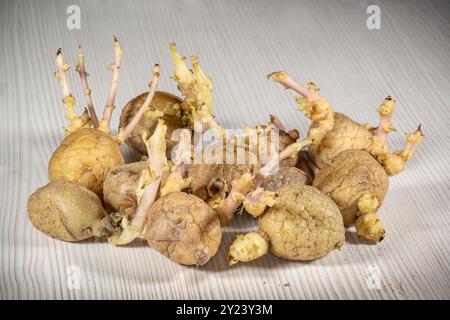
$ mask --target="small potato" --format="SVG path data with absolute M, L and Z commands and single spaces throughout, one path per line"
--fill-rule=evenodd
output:
M 388 176 L 383 168 L 368 152 L 359 150 L 347 150 L 338 154 L 331 162 L 317 173 L 312 185 L 327 194 L 335 202 L 341 211 L 346 226 L 355 222 L 358 209 L 358 200 L 365 194 L 370 194 L 376 197 L 381 204 L 388 190 L 389 184 Z
M 217 252 L 222 238 L 222 233 L 219 219 L 215 211 L 201 199 L 193 195 L 180 192 L 174 192 L 166 195 L 157 200 L 147 211 L 147 225 L 145 235 L 149 246 L 170 258 L 174 262 L 185 265 L 203 265 L 209 261 Z
M 259 219 L 259 231 L 266 235 L 270 242 L 270 249 L 271 253 L 280 258 L 291 260 L 313 260 L 324 256 L 334 249 L 339 248 L 344 244 L 345 238 L 345 231 L 340 211 L 334 202 L 326 195 L 314 187 L 301 185 L 288 185 L 278 189 L 279 197 L 276 205 L 268 209 Z
M 239 262 L 249 262 L 257 259 L 263 256 L 268 252 L 269 248 L 269 243 L 263 234 L 256 232 L 250 232 L 246 234 L 242 234 L 238 235 L 229 248 L 228 255 L 229 266 L 234 265 Z
M 100 200 L 95 193 L 77 184 L 63 181 L 54 181 L 40 188 L 28 198 L 28 216 L 30 221 L 37 229 L 46 234 L 57 239 L 67 241 L 79 241 L 94 237 L 100 237 L 107 236 L 112 229 L 109 218 L 104 209 Z
M 275 192 L 283 186 L 292 184 L 301 185 L 311 185 L 311 178 L 305 173 L 301 170 L 295 167 L 281 167 L 276 174 L 268 176 L 264 181 L 261 186 L 264 190 L 269 191 Z
M 132 217 L 137 206 L 136 190 L 141 172 L 146 168 L 146 161 L 140 161 L 138 162 L 130 163 L 112 168 L 107 175 L 103 187 L 103 198 L 105 206 L 109 211 L 123 213 Z
M 157 124 L 159 117 L 153 116 L 155 111 L 157 112 L 161 112 L 162 118 L 167 126 L 166 139 L 166 156 L 170 159 L 172 149 L 175 145 L 177 143 L 171 140 L 171 136 L 174 130 L 184 127 L 182 123 L 181 114 L 181 108 L 182 100 L 176 96 L 166 92 L 157 91 L 151 102 L 150 106 L 148 110 L 141 119 L 126 142 L 129 146 L 143 154 L 147 154 L 147 150 L 145 144 L 142 139 L 142 132 L 149 129 L 153 131 Z M 144 102 L 148 94 L 147 92 L 134 98 L 126 104 L 122 111 L 120 118 L 120 123 L 119 128 L 124 127 L 130 122 Z

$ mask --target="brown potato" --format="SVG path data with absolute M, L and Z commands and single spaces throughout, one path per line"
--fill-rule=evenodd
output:
M 309 150 L 310 157 L 317 166 L 321 168 L 332 161 L 334 157 L 344 150 L 354 149 L 361 150 L 370 146 L 372 134 L 368 128 L 343 114 L 335 112 L 334 115 L 334 126 L 325 136 L 320 145 L 310 145 Z M 316 123 L 312 123 L 310 129 L 317 127 Z
M 301 185 L 311 185 L 311 178 L 305 173 L 301 170 L 295 167 L 281 167 L 276 174 L 271 175 L 266 178 L 261 186 L 264 190 L 269 191 L 275 192 L 283 186 L 292 184 Z
M 103 183 L 107 174 L 112 167 L 124 164 L 125 162 L 119 146 L 110 134 L 105 133 L 100 130 L 91 128 L 83 128 L 67 136 L 55 151 L 49 161 L 48 172 L 51 181 L 62 180 L 76 183 L 94 191 L 97 195 L 102 196 Z
M 232 181 L 247 172 L 251 172 L 260 166 L 255 157 L 255 163 L 249 163 L 248 159 L 250 156 L 257 157 L 244 147 L 233 147 L 228 144 L 228 148 L 224 147 L 222 163 L 216 164 L 194 164 L 188 165 L 188 175 L 192 178 L 190 186 L 191 192 L 202 199 L 205 200 L 212 196 L 219 194 L 228 192 L 231 188 Z M 246 159 L 244 164 L 240 164 L 226 163 L 227 156 L 230 159 L 237 159 L 234 158 L 239 151 Z M 221 183 L 221 188 L 216 190 L 208 189 L 211 183 L 217 181 Z M 210 154 L 207 148 L 204 151 L 204 159 L 207 159 L 206 154 Z M 212 151 L 211 155 L 215 155 Z
M 137 200 L 136 191 L 141 173 L 147 166 L 147 161 L 139 161 L 115 167 L 110 170 L 105 180 L 103 188 L 103 199 L 106 209 L 112 212 L 125 214 L 131 217 L 134 215 L 137 204 Z M 162 175 L 162 185 L 164 184 L 170 172 L 164 171 Z M 157 199 L 159 196 L 159 192 L 158 190 Z
M 107 236 L 112 229 L 109 218 L 104 209 L 100 200 L 95 193 L 77 184 L 64 181 L 54 181 L 40 188 L 29 197 L 28 204 L 28 217 L 32 224 L 40 231 L 54 238 L 66 241 L 81 241 L 95 236 L 100 237 Z
M 151 117 L 151 113 L 154 111 L 160 111 L 164 112 L 162 118 L 167 126 L 166 139 L 166 156 L 170 159 L 172 149 L 175 145 L 177 143 L 171 140 L 171 136 L 174 130 L 184 127 L 181 118 L 181 106 L 182 100 L 176 96 L 166 92 L 157 91 L 155 94 L 148 110 L 141 119 L 126 142 L 129 146 L 143 154 L 147 154 L 147 150 L 145 144 L 142 139 L 143 130 L 151 129 L 150 135 L 156 126 L 158 119 Z M 124 127 L 128 124 L 137 112 L 144 102 L 149 92 L 145 92 L 128 102 L 121 112 L 119 128 Z
M 140 161 L 138 162 L 130 163 L 112 168 L 107 175 L 103 187 L 103 199 L 106 208 L 112 212 L 119 212 L 127 215 L 132 216 L 137 206 L 137 202 L 136 191 L 141 172 L 146 168 L 146 161 Z
M 358 210 L 358 202 L 363 194 L 371 194 L 376 197 L 381 204 L 388 190 L 389 184 L 388 176 L 383 168 L 368 152 L 359 150 L 346 150 L 338 154 L 331 162 L 316 174 L 313 185 L 332 198 L 341 211 L 345 224 L 353 224 L 356 219 L 356 214 Z
M 344 244 L 345 238 L 345 231 L 342 217 L 338 208 L 334 202 L 326 195 L 314 187 L 301 185 L 287 185 L 277 190 L 279 196 L 277 204 L 266 211 L 259 219 L 259 230 L 268 237 L 270 244 L 270 249 L 271 253 L 278 257 L 290 260 L 313 260 L 324 256 L 334 249 L 339 248 Z
M 149 246 L 170 258 L 174 262 L 185 265 L 203 265 L 209 261 L 217 252 L 221 242 L 222 234 L 219 218 L 214 210 L 201 199 L 193 195 L 180 192 L 174 192 L 166 195 L 157 200 L 147 211 L 147 224 L 145 236 L 148 242 Z

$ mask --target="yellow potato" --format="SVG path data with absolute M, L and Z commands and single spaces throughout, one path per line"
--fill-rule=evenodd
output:
M 104 209 L 100 200 L 95 193 L 77 184 L 64 181 L 54 181 L 40 188 L 29 197 L 28 204 L 28 217 L 32 224 L 40 231 L 52 237 L 66 241 L 81 241 L 95 236 L 100 237 L 107 236 L 113 230 L 108 217 Z
M 61 180 L 77 183 L 93 191 L 98 195 L 102 196 L 103 183 L 109 170 L 115 166 L 124 164 L 124 160 L 119 146 L 112 136 L 99 130 L 91 128 L 82 128 L 66 137 L 53 154 L 49 162 L 48 169 L 50 181 Z

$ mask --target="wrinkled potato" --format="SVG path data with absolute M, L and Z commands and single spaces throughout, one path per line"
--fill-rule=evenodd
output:
M 137 199 L 136 192 L 140 176 L 142 172 L 147 166 L 147 161 L 139 161 L 114 167 L 109 171 L 106 177 L 103 188 L 103 199 L 105 206 L 109 211 L 125 214 L 129 216 L 133 216 L 137 205 Z M 169 175 L 169 171 L 164 171 L 162 175 L 162 183 L 163 185 Z M 158 191 L 157 198 L 160 196 Z
M 140 161 L 138 162 L 130 163 L 112 168 L 107 175 L 103 187 L 103 198 L 105 206 L 109 211 L 123 213 L 132 216 L 137 206 L 137 200 L 136 191 L 141 172 L 146 168 L 146 161 Z
M 94 237 L 100 237 L 107 236 L 112 230 L 112 226 L 99 198 L 95 193 L 77 184 L 64 181 L 53 181 L 40 188 L 29 197 L 28 202 L 28 217 L 32 224 L 40 231 L 54 238 L 66 241 L 79 241 Z
M 91 128 L 82 128 L 66 137 L 53 154 L 49 162 L 48 169 L 49 178 L 53 181 L 58 180 L 62 180 L 76 183 L 94 191 L 97 195 L 102 196 L 103 183 L 107 174 L 112 167 L 124 164 L 125 162 L 119 146 L 112 136 L 99 130 Z
M 332 160 L 330 164 L 321 169 L 315 177 L 313 185 L 332 198 L 341 211 L 345 224 L 352 224 L 355 222 L 358 209 L 358 200 L 365 194 L 370 194 L 376 197 L 381 204 L 388 190 L 389 184 L 388 176 L 383 168 L 368 152 L 359 150 L 347 150 L 340 153 Z
M 338 155 L 341 151 L 352 149 L 360 150 L 368 148 L 371 144 L 372 133 L 370 131 L 367 127 L 351 119 L 343 114 L 335 112 L 334 115 L 334 126 L 325 136 L 320 145 L 309 145 L 309 154 L 315 165 L 321 168 L 332 161 L 334 157 Z M 313 123 L 310 130 L 318 125 Z
M 305 173 L 301 170 L 295 167 L 280 167 L 278 172 L 265 178 L 265 179 L 261 186 L 264 190 L 269 191 L 276 192 L 280 188 L 285 185 L 295 184 L 298 185 L 311 185 L 311 178 Z
M 157 124 L 158 119 L 155 115 L 154 111 L 161 111 L 162 118 L 167 126 L 166 139 L 166 156 L 170 159 L 172 149 L 175 145 L 177 143 L 171 140 L 171 136 L 174 130 L 184 127 L 182 123 L 181 105 L 182 101 L 179 97 L 166 92 L 157 91 L 152 100 L 149 108 L 132 132 L 130 136 L 126 141 L 129 146 L 143 154 L 147 154 L 147 150 L 145 144 L 142 139 L 142 134 L 144 130 L 150 129 L 150 134 L 152 133 Z M 128 102 L 122 110 L 120 121 L 119 128 L 124 127 L 130 122 L 144 102 L 149 92 L 145 92 Z
M 324 256 L 334 249 L 339 248 L 344 244 L 345 238 L 345 231 L 341 213 L 335 203 L 326 195 L 314 187 L 301 185 L 287 185 L 277 190 L 279 196 L 277 204 L 266 211 L 259 219 L 259 230 L 268 237 L 270 244 L 270 249 L 271 253 L 278 257 L 290 260 L 313 260 Z
M 226 157 L 233 159 L 237 152 L 243 152 L 241 153 L 247 160 L 251 156 L 257 157 L 244 147 L 228 147 L 224 146 L 222 163 L 216 164 L 192 164 L 188 165 L 188 175 L 192 178 L 190 186 L 190 189 L 193 194 L 204 200 L 219 194 L 224 194 L 230 190 L 232 181 L 245 173 L 252 171 L 260 166 L 259 162 L 255 161 L 257 163 L 250 163 L 246 160 L 244 164 L 226 163 Z M 204 159 L 207 159 L 205 155 L 209 152 L 206 148 L 204 154 Z M 211 155 L 215 155 L 212 151 Z
M 174 192 L 166 195 L 157 200 L 147 211 L 147 225 L 145 235 L 149 246 L 170 258 L 174 262 L 185 265 L 204 265 L 217 253 L 222 237 L 222 233 L 219 219 L 214 209 L 213 209 L 201 199 L 193 195 L 180 192 Z

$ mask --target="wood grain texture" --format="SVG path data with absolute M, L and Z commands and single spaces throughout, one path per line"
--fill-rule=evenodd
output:
M 450 18 L 448 1 L 202 1 L 4 1 L 0 2 L 0 108 L 2 115 L 0 119 L 0 298 L 59 299 L 197 298 L 201 299 L 224 298 L 281 299 L 450 298 L 450 105 L 450 62 Z M 47 237 L 33 228 L 26 218 L 27 196 L 37 188 L 47 183 L 47 161 L 63 137 L 64 111 L 58 86 L 53 77 L 55 51 L 61 46 L 73 67 L 76 63 L 76 50 L 79 43 L 84 47 L 95 107 L 99 113 L 105 103 L 111 75 L 105 68 L 113 60 L 112 33 L 120 38 L 124 51 L 121 82 L 117 102 L 118 107 L 146 89 L 153 63 L 160 62 L 162 73 L 160 88 L 175 93 L 176 87 L 169 77 L 173 71 L 168 50 L 170 41 L 176 41 L 182 54 L 198 54 L 205 70 L 214 80 L 215 113 L 222 124 L 234 128 L 268 121 L 268 113 L 275 113 L 288 126 L 306 134 L 308 123 L 295 108 L 294 96 L 264 78 L 270 71 L 285 69 L 302 82 L 314 80 L 333 104 L 335 109 L 363 122 L 377 123 L 376 108 L 387 93 L 398 99 L 398 111 L 394 119 L 398 132 L 390 136 L 392 148 L 400 148 L 404 142 L 404 133 L 422 123 L 426 137 L 417 154 L 402 174 L 391 179 L 390 191 L 381 211 L 387 230 L 387 238 L 379 245 L 362 245 L 350 228 L 344 248 L 322 259 L 307 263 L 285 261 L 269 256 L 250 264 L 227 267 L 225 250 L 236 234 L 254 228 L 254 221 L 241 216 L 225 229 L 220 253 L 202 269 L 178 266 L 140 242 L 119 249 L 103 243 L 66 243 Z M 65 10 L 71 3 L 81 6 L 82 21 L 81 30 L 67 30 Z M 382 30 L 366 29 L 366 9 L 369 4 L 378 4 L 381 8 Z M 80 266 L 81 290 L 68 290 L 66 268 L 71 265 Z M 366 285 L 371 265 L 381 270 L 381 289 L 372 291 Z M 83 97 L 77 74 L 71 72 L 69 81 L 81 109 Z M 128 161 L 137 156 L 124 147 Z M 113 126 L 118 126 L 119 110 L 114 113 Z

